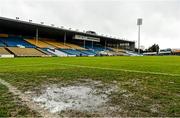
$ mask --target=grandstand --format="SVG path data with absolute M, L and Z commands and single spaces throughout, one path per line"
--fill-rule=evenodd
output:
M 71 48 L 71 49 L 84 50 L 86 49 L 82 47 L 74 44 L 68 43 L 65 44 Z
M 69 55 L 83 56 L 89 56 L 85 53 L 74 49 L 59 49 L 62 51 L 68 54 Z
M 4 48 L 0 47 L 0 55 L 7 54 L 11 54 Z
M 51 45 L 44 42 L 40 40 L 36 41 L 36 39 L 26 39 L 27 42 L 31 43 L 31 44 L 36 46 L 40 48 L 44 48 L 55 47 Z
M 14 57 L 14 55 L 12 54 L 4 48 L 2 47 L 0 47 L 0 56 L 1 58 L 6 57 Z
M 49 55 L 62 57 L 72 56 L 70 55 L 69 55 L 59 50 L 55 49 L 44 48 L 43 50 L 47 52 L 48 54 L 49 52 Z M 76 56 L 75 54 L 74 56 Z
M 6 45 L 2 42 L 0 40 L 0 47 L 5 47 Z
M 42 52 L 41 52 L 34 48 L 25 48 L 11 47 L 8 47 L 6 48 L 16 56 L 22 57 L 20 56 L 29 57 L 42 57 L 47 55 L 45 54 Z
M 88 55 L 89 56 L 95 56 L 96 54 L 94 51 L 90 50 L 79 50 L 79 51 Z
M 69 49 L 72 48 L 68 46 L 63 44 L 62 42 L 59 42 L 53 39 L 49 39 L 47 40 L 43 40 L 44 42 L 53 46 L 57 48 L 60 48 Z
M 23 38 L 17 37 L 9 37 L 5 38 L 0 38 L 0 41 L 7 45 L 9 47 L 20 47 L 23 46 L 21 47 L 31 48 L 35 48 L 35 46 L 30 44 L 31 43 L 26 42 Z
M 0 34 L 0 37 L 5 38 L 9 37 L 8 36 L 8 34 Z
M 4 47 L 9 51 L 16 56 L 42 56 L 46 55 L 53 56 L 93 56 L 104 55 L 111 56 L 116 55 L 132 55 L 132 54 L 128 53 L 134 51 L 135 46 L 135 42 L 122 39 L 114 38 L 100 35 L 96 33 L 86 32 L 74 31 L 69 29 L 54 27 L 56 26 L 49 26 L 35 23 L 17 20 L 1 17 L 0 18 L 0 47 Z
M 85 46 L 87 49 L 91 49 L 95 51 L 96 52 L 98 52 L 106 50 L 105 47 L 104 47 L 100 45 L 96 45 L 90 46 L 92 45 L 87 45 Z
M 37 42 L 36 39 L 26 39 L 26 41 L 38 47 L 43 48 L 55 48 L 70 49 L 78 49 L 83 50 L 85 49 L 75 44 L 67 43 L 64 44 L 63 42 L 59 42 L 54 39 L 39 39 Z

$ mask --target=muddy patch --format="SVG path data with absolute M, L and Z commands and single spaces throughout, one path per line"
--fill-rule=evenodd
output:
M 83 112 L 90 113 L 96 113 L 96 112 L 100 113 L 107 112 L 106 110 L 108 107 L 109 96 L 110 96 L 112 92 L 114 92 L 118 90 L 118 88 L 116 85 L 112 84 L 107 85 L 102 83 L 101 81 L 89 81 L 91 80 L 88 81 L 74 82 L 70 84 L 62 85 L 55 85 L 55 84 L 44 87 L 43 86 L 44 90 L 37 94 L 33 94 L 32 100 L 38 104 L 43 108 L 48 110 L 52 113 L 59 113 L 67 111 L 75 111 L 85 113 Z M 115 108 L 110 108 L 113 109 Z

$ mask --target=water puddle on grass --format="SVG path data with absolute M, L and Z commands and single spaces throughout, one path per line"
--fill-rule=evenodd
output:
M 103 109 L 103 106 L 105 106 L 109 99 L 108 97 L 114 90 L 115 92 L 117 88 L 116 87 L 112 85 L 110 86 L 106 86 L 104 85 L 100 82 L 94 81 L 90 81 L 92 82 L 81 83 L 73 85 L 68 85 L 59 87 L 56 85 L 49 86 L 40 94 L 34 97 L 33 96 L 33 101 L 37 103 L 42 107 L 49 110 L 50 112 L 55 113 L 68 110 L 73 110 L 83 112 L 93 112 L 98 111 Z

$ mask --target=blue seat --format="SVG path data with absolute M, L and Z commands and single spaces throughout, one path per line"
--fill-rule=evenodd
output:
M 17 47 L 19 45 L 23 46 L 27 48 L 33 48 L 37 47 L 27 42 L 21 38 L 19 37 L 9 37 L 7 38 L 0 38 L 0 41 L 5 43 L 7 46 L 12 47 Z
M 0 47 L 5 47 L 6 45 L 2 42 L 0 40 Z
M 40 49 L 44 51 L 49 55 L 55 56 L 56 55 L 52 53 L 48 51 L 49 50 L 47 49 L 52 50 L 48 48 L 42 48 Z
M 106 50 L 109 50 L 109 48 L 107 48 L 105 49 L 102 45 L 98 44 L 94 44 L 92 48 L 92 43 L 86 43 L 86 44 L 85 48 L 88 49 L 94 50 L 94 52 L 98 53 L 98 52 Z
M 88 55 L 96 55 L 96 53 L 94 51 L 90 50 L 78 50 L 81 51 L 83 53 L 84 53 Z
M 87 56 L 87 54 L 77 50 L 73 49 L 59 49 L 59 50 L 64 52 L 69 55 L 83 56 Z

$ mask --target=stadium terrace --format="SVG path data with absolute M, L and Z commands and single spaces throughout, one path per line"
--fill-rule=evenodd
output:
M 27 57 L 50 56 L 58 56 L 62 57 L 77 56 L 106 56 L 129 55 L 135 55 L 133 52 L 135 48 L 135 42 L 106 36 L 104 35 L 100 35 L 93 31 L 84 31 L 82 32 L 78 30 L 72 30 L 71 28 L 67 29 L 63 27 L 57 27 L 52 24 L 51 26 L 45 25 L 42 21 L 40 24 L 32 23 L 32 20 L 26 21 L 22 21 L 18 18 L 14 19 L 5 18 L 0 16 L 0 57 L 19 57 L 23 56 Z

